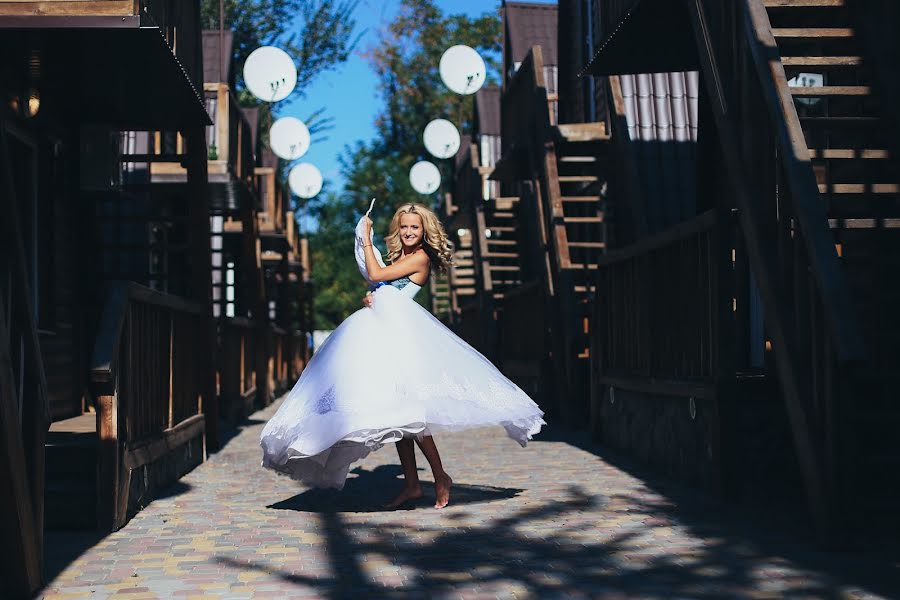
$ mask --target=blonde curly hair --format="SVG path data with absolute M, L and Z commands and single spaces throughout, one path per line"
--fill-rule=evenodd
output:
M 399 228 L 402 215 L 407 214 L 415 214 L 419 216 L 422 222 L 424 231 L 422 247 L 431 260 L 432 267 L 441 272 L 446 272 L 449 268 L 452 258 L 452 247 L 445 230 L 435 213 L 424 205 L 415 203 L 401 205 L 395 213 L 390 224 L 388 236 L 385 238 L 388 250 L 388 260 L 393 263 L 402 256 L 402 245 Z

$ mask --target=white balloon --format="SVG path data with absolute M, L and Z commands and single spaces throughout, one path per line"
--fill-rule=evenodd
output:
M 289 161 L 295 160 L 303 156 L 310 147 L 310 134 L 308 129 L 302 121 L 294 117 L 282 117 L 275 121 L 270 129 L 269 140 L 270 147 L 277 156 Z
M 449 89 L 458 94 L 467 95 L 475 93 L 484 85 L 486 77 L 486 69 L 484 61 L 473 48 L 463 45 L 455 45 L 446 50 L 443 54 L 439 64 L 439 72 L 442 80 Z
M 269 102 L 277 102 L 289 96 L 296 86 L 297 78 L 297 71 L 293 60 L 285 51 L 273 46 L 263 46 L 253 51 L 246 59 L 243 70 L 245 83 L 249 91 L 259 99 Z
M 323 180 L 320 170 L 310 163 L 300 163 L 292 168 L 289 173 L 288 180 L 291 190 L 298 196 L 305 199 L 311 198 L 315 196 L 321 191 L 323 184 Z
M 409 175 L 410 182 L 414 190 L 423 195 L 429 195 L 435 192 L 441 184 L 441 175 L 437 166 L 430 162 L 426 161 L 419 161 L 412 166 Z
M 429 153 L 438 158 L 448 158 L 454 156 L 460 148 L 460 135 L 457 129 L 453 123 L 445 119 L 435 119 L 428 123 L 424 130 L 423 136 L 424 144 Z

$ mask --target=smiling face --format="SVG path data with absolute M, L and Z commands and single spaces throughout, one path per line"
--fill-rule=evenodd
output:
M 400 240 L 405 248 L 414 248 L 422 242 L 424 234 L 423 222 L 419 214 L 411 213 L 407 213 L 400 216 L 399 232 Z

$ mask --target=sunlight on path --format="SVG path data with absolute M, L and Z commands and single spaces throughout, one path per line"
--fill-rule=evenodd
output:
M 182 597 L 266 598 L 335 597 L 603 597 L 690 598 L 820 596 L 833 592 L 846 597 L 878 597 L 889 589 L 891 571 L 876 571 L 870 560 L 852 561 L 818 552 L 806 543 L 783 541 L 778 533 L 727 521 L 697 495 L 668 485 L 646 484 L 605 461 L 584 438 L 547 428 L 541 440 L 522 450 L 498 429 L 437 437 L 446 468 L 456 481 L 450 508 L 440 512 L 430 507 L 434 487 L 426 485 L 426 498 L 416 509 L 382 513 L 378 507 L 400 487 L 396 453 L 388 446 L 362 462 L 342 492 L 312 490 L 260 468 L 259 432 L 277 404 L 261 412 L 219 452 L 173 487 L 169 497 L 154 501 L 122 530 L 109 536 L 72 563 L 45 589 L 44 598 L 103 598 L 127 594 L 130 599 Z M 420 469 L 428 466 L 419 454 Z

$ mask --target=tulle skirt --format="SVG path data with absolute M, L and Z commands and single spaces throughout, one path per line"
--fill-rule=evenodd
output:
M 416 436 L 495 425 L 504 427 L 508 436 L 523 446 L 545 425 L 540 408 L 519 388 L 499 372 L 485 357 L 463 341 L 411 298 L 389 285 L 375 291 L 373 307 L 360 309 L 345 320 L 322 344 L 274 416 L 268 422 L 261 433 L 262 465 L 318 487 L 342 488 L 351 464 L 387 443 L 396 442 L 406 436 Z

